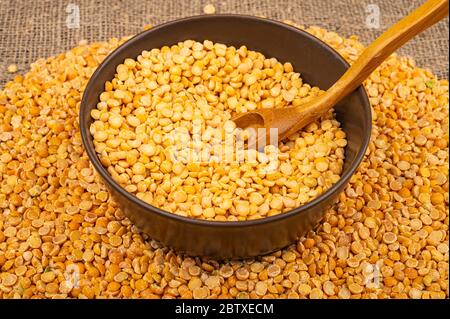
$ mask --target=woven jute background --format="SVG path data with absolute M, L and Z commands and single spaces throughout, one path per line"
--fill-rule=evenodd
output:
M 143 30 L 143 26 L 148 24 L 155 25 L 182 17 L 203 14 L 203 7 L 208 3 L 214 4 L 217 13 L 237 13 L 263 16 L 279 20 L 290 20 L 306 26 L 317 25 L 336 32 L 343 36 L 358 35 L 363 43 L 367 44 L 393 23 L 421 4 L 425 0 L 228 0 L 224 1 L 200 0 L 187 1 L 177 0 L 61 0 L 57 1 L 45 0 L 34 1 L 26 0 L 0 0 L 0 86 L 14 77 L 6 71 L 8 64 L 17 64 L 20 73 L 27 72 L 30 63 L 37 59 L 61 53 L 76 45 L 81 40 L 95 41 L 135 34 Z M 413 57 L 419 66 L 429 68 L 441 78 L 448 78 L 448 38 L 448 18 L 417 37 L 398 52 Z M 379 28 L 376 27 L 376 19 L 370 19 L 379 12 Z M 79 25 L 77 19 L 77 13 L 79 13 Z

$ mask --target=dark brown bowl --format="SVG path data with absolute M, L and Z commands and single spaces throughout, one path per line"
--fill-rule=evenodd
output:
M 110 175 L 100 162 L 94 149 L 89 127 L 92 121 L 90 111 L 95 108 L 106 81 L 114 77 L 116 66 L 123 62 L 125 58 L 136 58 L 142 51 L 173 44 L 188 39 L 202 41 L 209 40 L 235 46 L 246 45 L 249 49 L 261 52 L 268 57 L 275 57 L 281 62 L 289 61 L 300 74 L 305 82 L 327 90 L 347 69 L 348 65 L 338 53 L 317 38 L 301 30 L 279 22 L 250 16 L 236 15 L 211 15 L 191 17 L 170 22 L 141 33 L 126 42 L 109 55 L 93 74 L 85 90 L 80 109 L 80 127 L 83 143 L 91 162 L 128 218 L 151 237 L 179 251 L 192 255 L 200 255 L 218 258 L 240 258 L 265 254 L 284 247 L 288 245 L 317 225 L 328 207 L 333 204 L 360 164 L 369 142 L 371 131 L 371 108 L 364 88 L 360 87 L 335 107 L 337 117 L 347 135 L 348 143 L 345 150 L 345 160 L 342 178 L 328 190 L 307 204 L 282 214 L 257 220 L 236 222 L 218 222 L 194 219 L 180 216 L 164 211 L 146 203 L 124 190 Z

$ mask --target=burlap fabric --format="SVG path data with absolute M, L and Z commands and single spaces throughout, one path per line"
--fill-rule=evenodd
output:
M 62 52 L 76 45 L 81 40 L 95 41 L 135 34 L 141 31 L 144 25 L 149 24 L 155 25 L 178 18 L 194 15 L 202 14 L 204 5 L 208 3 L 214 4 L 217 13 L 236 13 L 260 15 L 279 20 L 288 19 L 305 26 L 316 25 L 338 32 L 342 36 L 358 35 L 363 43 L 367 44 L 394 22 L 422 3 L 424 0 L 230 0 L 223 1 L 201 0 L 186 1 L 178 0 L 66 0 L 53 1 L 49 0 L 0 0 L 0 86 L 15 75 L 6 72 L 7 66 L 13 63 L 18 65 L 20 74 L 26 72 L 30 63 L 39 58 L 46 57 Z M 401 54 L 412 56 L 419 66 L 429 68 L 439 77 L 448 78 L 448 18 L 417 37 L 400 50 Z M 368 16 L 375 13 L 379 7 L 379 28 L 374 28 L 373 20 L 367 24 Z M 76 11 L 79 11 L 79 25 L 77 26 Z

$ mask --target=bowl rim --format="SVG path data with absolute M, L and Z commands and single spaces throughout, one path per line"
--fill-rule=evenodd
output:
M 115 181 L 101 163 L 94 148 L 89 146 L 89 139 L 92 139 L 89 128 L 84 127 L 85 118 L 91 115 L 85 111 L 88 107 L 86 99 L 86 92 L 89 92 L 93 84 L 104 70 L 110 67 L 109 62 L 122 51 L 130 46 L 135 42 L 141 41 L 150 33 L 155 33 L 169 26 L 194 20 L 223 19 L 231 18 L 236 19 L 248 19 L 260 22 L 272 24 L 278 27 L 286 28 L 294 32 L 300 33 L 305 37 L 314 42 L 318 43 L 322 49 L 327 50 L 347 68 L 351 65 L 334 49 L 323 41 L 306 31 L 276 20 L 241 14 L 225 14 L 203 15 L 204 14 L 177 19 L 164 23 L 143 31 L 131 37 L 111 52 L 106 57 L 91 76 L 84 90 L 80 105 L 79 118 L 79 129 L 81 133 L 82 142 L 90 161 L 104 181 L 107 186 L 111 187 L 127 199 L 142 208 L 148 213 L 154 213 L 158 214 L 162 217 L 178 222 L 186 223 L 195 226 L 202 226 L 218 228 L 241 228 L 262 225 L 279 221 L 301 213 L 309 209 L 330 197 L 340 188 L 346 184 L 358 168 L 362 161 L 370 141 L 372 124 L 372 119 L 371 108 L 367 93 L 363 85 L 360 85 L 356 90 L 362 95 L 363 101 L 362 106 L 365 115 L 363 120 L 368 128 L 369 133 L 363 136 L 362 145 L 355 157 L 355 160 L 346 173 L 340 176 L 339 180 L 323 193 L 305 204 L 280 214 L 253 220 L 237 221 L 216 221 L 186 217 L 169 212 L 147 203 L 128 192 Z

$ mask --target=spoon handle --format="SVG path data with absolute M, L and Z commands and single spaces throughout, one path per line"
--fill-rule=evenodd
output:
M 447 16 L 449 11 L 449 0 L 429 0 L 414 11 L 387 30 L 365 49 L 361 55 L 335 84 L 325 93 L 319 97 L 310 110 L 315 108 L 314 113 L 319 114 L 331 108 L 343 98 L 353 91 L 391 54 L 405 43 L 416 35 L 439 21 Z

